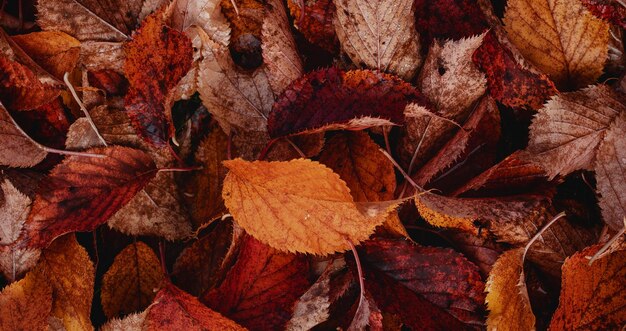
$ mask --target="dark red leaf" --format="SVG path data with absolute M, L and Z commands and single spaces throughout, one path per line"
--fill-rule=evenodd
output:
M 0 54 L 0 99 L 5 106 L 10 110 L 30 110 L 41 106 L 51 101 L 59 95 L 62 90 L 56 85 L 42 83 L 34 73 L 27 67 Z
M 339 44 L 333 23 L 333 18 L 335 14 L 335 4 L 330 0 L 289 0 L 288 5 L 296 27 L 304 36 L 309 42 L 322 48 L 331 53 L 336 53 L 338 49 Z
M 440 0 L 436 1 L 428 0 L 416 0 L 415 6 L 416 20 L 416 27 L 425 46 L 429 46 L 433 39 L 453 39 L 455 40 L 480 34 L 489 27 L 482 12 L 476 0 Z
M 104 69 L 102 70 L 92 71 L 88 71 L 87 74 L 89 85 L 99 89 L 106 93 L 106 97 L 115 96 L 121 96 L 125 95 L 128 89 L 129 84 L 126 78 L 122 75 L 113 70 L 109 69 Z
M 618 25 L 626 29 L 626 7 L 618 1 L 614 0 L 582 0 L 583 5 L 594 15 L 599 18 L 609 21 L 610 23 Z

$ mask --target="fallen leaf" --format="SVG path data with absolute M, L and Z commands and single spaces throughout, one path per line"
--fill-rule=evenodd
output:
M 129 91 L 125 98 L 125 107 L 132 124 L 141 137 L 156 147 L 161 148 L 166 146 L 173 133 L 173 126 L 168 105 L 172 100 L 167 96 L 191 67 L 193 52 L 191 42 L 184 34 L 165 25 L 165 20 L 162 12 L 156 12 L 146 18 L 132 40 L 125 44 L 126 61 L 124 65 L 124 71 L 130 85 Z
M 0 76 L 0 87 L 2 88 L 0 94 L 0 99 L 9 109 L 18 110 L 29 110 L 34 109 L 44 104 L 57 97 L 61 91 L 58 85 L 53 84 L 41 81 L 28 67 L 16 61 L 14 61 L 0 54 L 0 72 L 3 72 Z
M 102 331 L 141 331 L 147 312 L 145 311 L 141 313 L 131 314 L 126 316 L 122 319 L 114 318 L 110 320 L 99 329 Z
M 564 93 L 554 97 L 538 112 L 531 125 L 529 141 L 527 149 L 533 156 L 533 161 L 543 167 L 551 179 L 558 175 L 566 175 L 576 170 L 592 168 L 597 148 L 604 136 L 607 128 L 613 123 L 619 114 L 626 112 L 621 96 L 611 90 L 608 86 L 598 85 L 586 88 L 576 92 Z
M 251 330 L 264 330 L 283 329 L 292 313 L 295 301 L 305 292 L 309 285 L 307 278 L 308 263 L 304 256 L 280 252 L 258 241 L 250 236 L 246 236 L 242 241 L 237 261 L 228 273 L 220 286 L 204 294 L 201 299 L 207 306 L 223 314 Z
M 354 0 L 338 0 L 333 2 L 336 7 L 334 23 L 336 32 L 342 48 L 357 66 L 374 69 L 395 74 L 406 80 L 410 80 L 414 76 L 422 61 L 419 48 L 419 37 L 415 26 L 413 1 L 408 0 L 396 1 L 380 0 L 376 1 Z
M 52 306 L 52 291 L 48 282 L 38 282 L 33 274 L 30 274 L 23 279 L 6 286 L 0 293 L 0 330 L 22 330 L 26 331 L 31 330 L 45 330 L 48 326 L 48 319 Z
M 504 245 L 494 241 L 489 238 L 485 238 L 461 231 L 452 229 L 450 230 L 446 230 L 443 234 L 455 243 L 455 249 L 464 255 L 468 260 L 476 265 L 484 279 L 486 279 L 491 271 L 494 264 L 503 251 Z
M 16 42 L 20 47 L 24 51 L 36 62 L 44 69 L 58 79 L 62 81 L 64 73 L 71 73 L 74 69 L 78 62 L 80 53 L 80 42 L 74 38 L 62 32 L 52 31 L 44 31 L 21 35 L 11 36 L 12 40 Z
M 575 329 L 602 330 L 617 329 L 621 328 L 626 320 L 626 310 L 622 309 L 626 302 L 626 287 L 623 281 L 626 277 L 626 251 L 618 251 L 596 261 L 589 265 L 587 257 L 592 255 L 598 250 L 599 246 L 592 246 L 568 258 L 563 265 L 563 271 L 561 291 L 559 302 L 559 306 L 553 316 L 549 329 L 554 330 Z
M 382 224 L 389 209 L 396 206 L 399 202 L 378 203 L 379 209 L 364 211 L 354 202 L 348 188 L 338 175 L 319 163 L 303 159 L 298 159 L 287 162 L 267 162 L 263 161 L 247 162 L 240 159 L 223 162 L 230 171 L 224 182 L 223 196 L 227 207 L 238 224 L 254 237 L 275 248 L 286 251 L 325 254 L 344 251 L 350 248 L 348 240 L 355 244 L 368 238 L 373 232 L 376 226 Z
M 15 167 L 30 167 L 35 165 L 42 161 L 47 156 L 47 152 L 37 143 L 32 140 L 18 125 L 0 102 L 0 136 L 3 142 L 0 155 L 0 164 Z
M 175 0 L 172 5 L 172 13 L 170 16 L 170 25 L 182 31 L 186 31 L 193 26 L 199 27 L 214 41 L 224 46 L 228 45 L 230 39 L 231 29 L 229 23 L 222 14 L 219 0 Z
M 524 248 L 519 248 L 505 252 L 500 256 L 493 267 L 486 284 L 486 289 L 487 295 L 485 299 L 489 313 L 487 319 L 487 329 L 492 330 L 531 330 L 535 329 L 535 317 L 532 311 L 524 276 L 523 265 Z
M 291 15 L 294 19 L 294 25 L 304 36 L 309 42 L 322 48 L 331 53 L 336 53 L 339 48 L 339 43 L 333 23 L 333 19 L 336 10 L 333 1 L 329 0 L 306 0 L 302 1 L 296 0 L 288 0 L 288 5 Z
M 404 122 L 402 113 L 406 105 L 412 102 L 427 103 L 424 97 L 409 84 L 396 77 L 378 72 L 366 70 L 360 70 L 345 72 L 335 68 L 329 68 L 311 72 L 295 81 L 283 92 L 274 105 L 268 119 L 268 130 L 271 138 L 337 129 L 359 130 L 374 126 L 400 124 Z
M 626 28 L 626 7 L 617 0 L 582 0 L 582 4 L 594 15 L 599 18 L 601 18 L 613 24 L 621 26 L 622 28 Z
M 364 299 L 357 308 L 357 310 L 347 330 L 352 331 L 363 330 L 369 327 L 370 330 L 383 330 L 383 316 L 380 309 L 377 307 L 376 303 L 368 291 L 363 293 Z
M 90 318 L 92 300 L 94 289 L 95 269 L 85 249 L 78 244 L 74 235 L 70 234 L 56 240 L 47 248 L 43 250 L 38 264 L 34 271 L 36 282 L 49 284 L 52 288 L 52 315 L 60 319 L 67 330 L 93 330 Z
M 154 301 L 148 310 L 142 328 L 144 330 L 222 330 L 226 331 L 247 330 L 235 322 L 208 308 L 201 303 L 194 297 L 177 288 L 170 283 L 166 283 L 162 289 L 158 292 Z
M 524 57 L 552 79 L 559 88 L 572 89 L 585 86 L 594 82 L 601 75 L 608 51 L 609 25 L 591 15 L 579 1 L 551 0 L 513 0 L 508 2 L 505 14 L 503 19 L 508 37 Z
M 419 32 L 423 44 L 429 47 L 434 39 L 445 40 L 451 39 L 458 40 L 481 34 L 489 27 L 477 0 L 442 0 L 438 1 L 418 0 L 415 4 L 416 27 Z
M 25 226 L 24 240 L 29 247 L 44 247 L 57 237 L 68 232 L 81 231 L 91 231 L 104 222 L 123 206 L 157 174 L 154 163 L 148 155 L 138 150 L 116 146 L 87 150 L 91 153 L 105 155 L 102 158 L 71 156 L 52 170 L 45 185 L 40 188 Z
M 325 148 L 320 155 L 319 162 L 329 167 L 345 181 L 354 200 L 359 202 L 392 200 L 396 185 L 395 175 L 393 165 L 378 149 L 380 149 L 365 132 L 348 132 L 346 133 L 339 133 L 328 141 Z
M 234 60 L 237 65 L 246 70 L 252 70 L 261 66 L 263 62 L 261 44 L 261 30 L 267 11 L 268 6 L 266 1 L 256 0 L 236 0 L 232 1 L 228 0 L 220 2 L 222 8 L 222 12 L 230 23 L 231 27 L 231 34 L 229 48 Z
M 108 318 L 119 316 L 145 309 L 153 300 L 163 278 L 159 259 L 155 254 L 151 248 L 141 241 L 138 241 L 129 245 L 120 252 L 115 258 L 114 262 L 104 275 L 102 280 L 101 297 L 103 310 Z

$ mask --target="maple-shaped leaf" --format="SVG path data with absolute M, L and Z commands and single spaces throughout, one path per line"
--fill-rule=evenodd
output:
M 420 50 L 418 34 L 415 26 L 413 1 L 409 0 L 396 1 L 388 0 L 367 1 L 363 0 L 338 0 L 333 2 L 336 8 L 335 17 L 335 30 L 343 50 L 357 66 L 374 69 L 398 75 L 404 79 L 409 80 L 414 76 L 422 61 Z
M 109 41 L 125 41 L 141 20 L 165 2 L 160 0 L 132 0 L 128 1 L 122 0 L 113 0 L 105 3 L 95 0 L 43 0 L 37 2 L 37 23 L 43 30 L 52 31 L 62 31 L 82 41 L 90 40 Z
M 593 160 L 598 146 L 606 133 L 606 129 L 614 122 L 618 115 L 626 111 L 622 97 L 605 85 L 596 85 L 575 92 L 563 93 L 554 97 L 546 103 L 545 107 L 541 109 L 533 120 L 530 129 L 530 136 L 527 149 L 533 156 L 533 161 L 545 169 L 550 179 L 558 175 L 566 175 L 576 170 L 583 169 L 591 169 Z
M 48 328 L 48 317 L 52 308 L 52 291 L 48 282 L 38 282 L 35 276 L 31 273 L 24 278 L 5 287 L 0 293 L 0 330 L 21 330 L 25 331 L 32 330 L 44 330 Z
M 294 25 L 310 43 L 318 46 L 331 53 L 336 53 L 339 47 L 339 43 L 333 23 L 333 19 L 336 10 L 333 1 L 329 0 L 306 0 L 302 1 L 294 0 L 288 0 L 288 5 L 291 15 L 294 19 Z
M 626 28 L 626 6 L 625 6 L 617 0 L 581 0 L 582 4 L 594 15 L 599 18 L 601 18 L 613 24 L 621 26 L 622 28 Z
M 115 258 L 114 262 L 104 275 L 102 280 L 101 297 L 103 310 L 109 318 L 143 310 L 153 301 L 156 292 L 163 278 L 159 259 L 148 245 L 139 241 L 129 245 L 120 252 Z
M 427 104 L 425 98 L 414 88 L 409 84 L 394 76 L 374 71 L 360 70 L 345 72 L 336 68 L 330 68 L 314 71 L 293 82 L 276 101 L 269 116 L 268 123 L 268 129 L 270 136 L 274 138 L 304 133 L 317 132 L 334 129 L 345 129 L 356 130 L 381 125 L 403 124 L 403 111 L 406 105 L 413 102 Z
M 173 133 L 173 128 L 169 106 L 171 102 L 169 94 L 191 67 L 193 52 L 191 42 L 185 34 L 166 26 L 163 14 L 159 11 L 147 17 L 131 41 L 125 45 L 126 61 L 124 65 L 124 70 L 130 85 L 129 91 L 125 98 L 125 107 L 134 127 L 141 137 L 156 147 L 161 148 L 167 145 Z
M 472 325 L 482 325 L 482 307 L 484 300 L 484 285 L 478 272 L 478 268 L 459 254 L 449 249 L 419 246 L 403 239 L 378 239 L 365 242 L 361 249 L 366 271 L 375 275 L 372 279 L 366 276 L 366 287 L 371 290 L 375 300 L 384 313 L 390 304 L 401 311 L 395 311 L 404 319 L 408 313 L 417 314 L 411 320 L 425 319 L 422 328 L 431 328 L 435 325 L 444 325 L 448 321 L 451 326 L 463 324 Z M 396 292 L 399 300 L 404 295 L 410 297 L 417 296 L 412 301 L 422 301 L 422 306 L 396 307 L 402 304 L 402 299 L 393 304 Z M 403 288 L 400 293 L 385 289 L 385 284 L 394 284 L 391 288 L 397 289 Z M 409 325 L 413 328 L 421 327 L 415 324 Z M 438 316 L 443 320 L 437 321 Z
M 326 147 L 320 155 L 319 162 L 329 167 L 345 181 L 355 201 L 359 202 L 392 200 L 396 185 L 395 175 L 393 165 L 378 149 L 378 145 L 364 132 L 347 132 L 338 134 L 326 142 Z
M 608 51 L 609 25 L 589 13 L 580 1 L 554 0 L 513 0 L 508 2 L 504 18 L 505 29 L 510 40 L 519 50 L 522 55 L 544 73 L 548 74 L 558 87 L 566 89 L 572 89 L 584 86 L 594 82 L 601 75 Z
M 441 0 L 437 1 L 421 0 L 416 0 L 414 7 L 416 23 L 416 27 L 420 32 L 420 36 L 424 45 L 429 46 L 434 39 L 445 40 L 450 39 L 457 40 L 480 34 L 489 27 L 477 1 L 473 0 Z
M 61 320 L 63 326 L 68 330 L 93 330 L 90 318 L 91 307 L 94 289 L 95 269 L 86 251 L 77 241 L 73 234 L 69 234 L 56 240 L 47 248 L 43 250 L 37 266 L 33 271 L 37 282 L 50 284 L 52 288 L 52 316 Z
M 597 152 L 594 169 L 595 169 L 597 184 L 597 191 L 600 195 L 599 202 L 602 212 L 603 219 L 606 224 L 614 230 L 618 231 L 624 227 L 624 219 L 626 216 L 626 185 L 624 185 L 626 178 L 626 141 L 624 138 L 626 134 L 626 113 L 621 113 L 614 123 L 608 130 Z
M 349 241 L 357 243 L 367 239 L 378 225 L 382 224 L 389 210 L 398 205 L 398 201 L 375 203 L 355 203 L 346 184 L 330 169 L 316 162 L 304 159 L 298 159 L 287 162 L 269 162 L 261 161 L 249 162 L 239 159 L 224 162 L 229 171 L 224 183 L 223 196 L 227 207 L 238 224 L 254 237 L 271 246 L 284 251 L 328 254 L 349 249 Z
M 163 287 L 157 294 L 152 304 L 147 311 L 142 329 L 147 330 L 213 330 L 236 331 L 247 330 L 235 322 L 208 308 L 198 301 L 198 299 L 179 289 L 170 283 L 166 283 Z
M 309 267 L 305 256 L 281 252 L 262 243 L 250 236 L 246 235 L 241 244 L 237 261 L 228 273 L 220 286 L 204 294 L 200 299 L 208 306 L 252 330 L 265 330 L 282 329 L 292 313 L 295 301 L 305 292 L 309 285 L 307 273 Z
M 562 285 L 559 301 L 559 306 L 553 316 L 549 330 L 603 330 L 618 329 L 622 327 L 626 321 L 626 312 L 623 308 L 626 304 L 626 285 L 624 281 L 626 277 L 626 250 L 618 251 L 595 261 L 590 266 L 588 258 L 598 252 L 599 246 L 592 246 L 568 258 L 563 265 Z
M 64 72 L 72 72 L 77 64 L 80 56 L 80 42 L 74 38 L 62 32 L 54 31 L 45 31 L 13 36 L 12 40 L 16 42 L 20 47 L 24 51 L 38 64 L 44 69 L 58 79 L 63 79 Z
M 526 64 L 520 61 L 520 57 L 515 57 L 511 50 L 501 43 L 493 30 L 486 34 L 481 45 L 473 54 L 473 61 L 480 69 L 486 73 L 488 87 L 490 95 L 499 102 L 508 107 L 539 110 L 549 97 L 557 93 L 554 83 L 543 73 L 535 72 Z
M 102 158 L 77 156 L 69 157 L 51 171 L 46 183 L 39 190 L 25 226 L 24 240 L 29 247 L 45 247 L 55 238 L 65 233 L 77 231 L 91 231 L 104 222 L 134 197 L 157 173 L 154 162 L 148 155 L 141 151 L 124 147 L 115 146 L 87 150 L 91 153 L 104 155 Z
M 244 232 L 230 221 L 221 221 L 210 233 L 199 238 L 181 252 L 174 265 L 172 275 L 175 284 L 184 290 L 194 295 L 200 295 L 217 286 L 224 277 L 236 259 L 241 237 Z
M 532 311 L 524 276 L 523 265 L 524 248 L 519 248 L 505 252 L 500 256 L 494 265 L 486 284 L 486 289 L 487 295 L 485 299 L 489 312 L 487 319 L 487 326 L 489 330 L 531 330 L 535 328 L 535 317 Z
M 8 280 L 13 281 L 19 278 L 28 270 L 35 265 L 39 257 L 40 252 L 38 249 L 24 248 L 19 248 L 14 245 L 18 238 L 30 211 L 31 203 L 31 199 L 15 188 L 9 179 L 5 179 L 0 185 L 0 197 L 4 196 L 0 203 L 0 270 Z

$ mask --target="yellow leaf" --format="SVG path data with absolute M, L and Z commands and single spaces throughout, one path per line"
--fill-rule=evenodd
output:
M 116 256 L 114 262 L 103 277 L 101 295 L 103 309 L 105 313 L 109 318 L 142 310 L 146 308 L 152 301 L 163 277 L 160 266 L 160 262 L 151 248 L 142 242 L 137 242 L 127 246 Z
M 18 35 L 11 37 L 27 54 L 43 68 L 58 79 L 62 79 L 65 72 L 72 72 L 78 62 L 80 54 L 80 42 L 71 36 L 65 33 L 56 31 L 44 31 L 42 32 L 36 32 L 28 34 Z
M 48 316 L 52 307 L 51 288 L 47 282 L 38 282 L 31 272 L 25 278 L 6 287 L 0 293 L 0 330 L 45 330 L 48 325 Z
M 585 9 L 581 1 L 561 0 L 512 0 L 508 2 L 504 18 L 505 28 L 510 40 L 519 50 L 521 54 L 543 72 L 549 75 L 559 88 L 573 89 L 593 83 L 601 75 L 607 58 L 609 34 L 609 24 L 595 17 Z
M 320 254 L 328 254 L 349 249 L 348 239 L 355 244 L 368 238 L 374 231 L 375 227 L 383 223 L 389 210 L 398 205 L 397 201 L 378 203 L 359 204 L 355 203 L 346 184 L 330 169 L 314 161 L 298 159 L 287 162 L 266 162 L 262 161 L 248 162 L 241 159 L 235 159 L 224 163 L 230 171 L 224 182 L 223 195 L 227 207 L 238 224 L 257 239 L 279 250 Z

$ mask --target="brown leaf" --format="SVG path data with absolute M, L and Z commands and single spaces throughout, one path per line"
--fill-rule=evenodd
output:
M 337 129 L 345 129 L 356 130 L 382 125 L 402 124 L 404 120 L 402 113 L 406 105 L 412 102 L 417 102 L 421 104 L 429 104 L 426 100 L 414 87 L 394 76 L 374 71 L 364 70 L 358 70 L 345 72 L 333 67 L 312 72 L 295 81 L 283 92 L 274 105 L 268 119 L 268 131 L 272 138 Z
M 375 69 L 395 74 L 406 80 L 410 80 L 414 76 L 422 61 L 420 54 L 418 33 L 415 28 L 414 7 L 414 2 L 410 0 L 396 1 L 381 0 L 377 1 L 353 0 L 338 0 L 333 1 L 336 7 L 335 29 L 343 50 L 357 66 Z
M 149 246 L 140 241 L 127 245 L 115 258 L 113 263 L 104 275 L 102 280 L 101 297 L 103 310 L 108 318 L 119 316 L 145 309 L 153 300 L 163 278 L 159 259 Z
M 170 283 L 166 283 L 164 287 L 158 292 L 154 301 L 148 310 L 143 325 L 143 330 L 199 330 L 213 330 L 236 331 L 242 331 L 246 329 L 231 320 L 208 308 L 201 303 L 194 297 L 177 288 Z
M 622 328 L 626 319 L 626 312 L 623 308 L 626 303 L 626 285 L 623 281 L 626 277 L 626 251 L 618 251 L 596 261 L 590 266 L 587 257 L 594 255 L 600 246 L 592 246 L 568 258 L 563 265 L 562 287 L 558 307 L 550 324 L 550 330 L 563 330 L 568 329 L 585 330 L 606 330 Z
M 80 53 L 80 42 L 72 37 L 62 32 L 54 31 L 44 31 L 21 35 L 11 36 L 12 40 L 16 42 L 27 54 L 45 70 L 57 78 L 61 80 L 65 72 L 71 73 L 74 69 L 78 61 Z
M 275 248 L 286 251 L 328 254 L 349 249 L 348 239 L 356 244 L 368 238 L 373 232 L 376 226 L 382 224 L 389 209 L 396 206 L 399 202 L 375 203 L 376 210 L 363 211 L 362 205 L 355 203 L 345 183 L 331 170 L 316 162 L 299 158 L 288 162 L 266 162 L 262 161 L 248 162 L 237 159 L 224 162 L 230 171 L 224 182 L 223 196 L 227 207 L 238 224 L 254 237 Z M 372 203 L 365 206 L 372 207 Z
M 609 28 L 608 24 L 592 16 L 579 1 L 553 0 L 513 0 L 508 2 L 506 12 L 503 20 L 509 39 L 519 50 L 523 56 L 543 72 L 549 75 L 558 87 L 566 89 L 572 89 L 582 87 L 592 83 L 601 75 L 608 51 Z
M 329 167 L 345 181 L 354 200 L 359 202 L 392 200 L 396 185 L 395 175 L 393 165 L 379 150 L 378 146 L 365 132 L 348 132 L 337 134 L 326 143 L 326 147 L 320 155 L 319 162 Z
M 309 42 L 320 47 L 329 52 L 335 54 L 338 50 L 339 44 L 333 23 L 333 19 L 336 10 L 333 1 L 329 0 L 306 0 L 302 1 L 294 0 L 288 0 L 288 5 L 291 15 L 294 19 L 294 25 L 304 36 Z
M 222 14 L 219 0 L 177 0 L 173 2 L 170 17 L 170 24 L 172 27 L 185 32 L 193 26 L 201 28 L 213 41 L 225 46 L 229 44 L 231 29 L 229 23 Z
M 597 190 L 600 195 L 599 202 L 602 212 L 604 222 L 615 231 L 621 230 L 624 226 L 623 220 L 626 215 L 626 180 L 626 141 L 624 138 L 626 135 L 626 113 L 621 113 L 607 131 L 606 135 L 603 140 L 598 150 L 594 167 L 596 174 L 597 186 Z
M 250 236 L 246 236 L 242 241 L 237 261 L 219 287 L 202 295 L 201 300 L 210 307 L 252 330 L 267 330 L 282 329 L 292 313 L 295 301 L 305 292 L 309 285 L 307 278 L 308 264 L 306 256 L 280 252 L 258 241 Z
M 532 311 L 525 280 L 522 261 L 524 250 L 523 248 L 520 248 L 508 251 L 500 256 L 493 267 L 486 284 L 486 289 L 487 295 L 485 299 L 489 312 L 487 319 L 487 328 L 490 330 L 531 330 L 535 329 L 535 317 Z
M 124 49 L 126 56 L 124 71 L 130 85 L 129 91 L 125 98 L 125 107 L 133 125 L 141 137 L 156 147 L 161 148 L 166 146 L 174 132 L 169 105 L 170 101 L 168 94 L 172 90 L 191 68 L 193 53 L 191 42 L 184 34 L 165 25 L 164 14 L 159 11 L 147 17 L 142 24 L 140 29 L 133 36 L 133 40 L 125 44 Z
M 48 326 L 48 319 L 52 306 L 52 291 L 48 282 L 38 282 L 36 278 L 33 274 L 29 274 L 25 278 L 6 287 L 0 293 L 0 330 L 28 331 L 33 330 L 45 330 Z
M 101 154 L 106 156 L 102 158 L 75 156 L 69 157 L 51 171 L 46 183 L 39 191 L 35 200 L 30 214 L 25 226 L 24 239 L 30 247 L 45 247 L 55 238 L 65 233 L 77 231 L 91 231 L 104 222 L 123 206 L 155 176 L 156 170 L 154 163 L 148 155 L 140 151 L 129 148 L 114 146 L 116 147 L 95 148 L 87 151 L 96 154 Z
M 246 70 L 252 70 L 261 66 L 263 62 L 261 44 L 261 31 L 263 23 L 269 7 L 266 1 L 258 0 L 237 0 L 231 1 L 229 0 L 221 1 L 222 12 L 230 23 L 232 28 L 230 40 L 229 49 L 236 64 Z
M 134 314 L 130 314 L 126 316 L 122 319 L 114 318 L 110 320 L 105 324 L 100 327 L 100 331 L 143 331 L 142 327 L 146 317 L 147 311 L 143 311 L 145 312 Z
M 70 234 L 56 240 L 47 248 L 43 250 L 38 264 L 34 271 L 37 282 L 50 284 L 52 288 L 52 315 L 60 319 L 67 330 L 93 330 L 90 319 L 91 306 L 94 289 L 95 273 L 94 267 L 85 249 L 78 244 L 74 235 Z
M 0 54 L 0 89 L 0 99 L 9 109 L 18 110 L 29 110 L 34 109 L 47 103 L 58 96 L 60 92 L 59 86 L 48 82 L 43 82 L 26 66 L 16 61 L 14 61 Z
M 620 113 L 626 112 L 622 98 L 605 85 L 599 85 L 586 88 L 576 92 L 564 93 L 552 98 L 537 114 L 530 128 L 530 136 L 527 150 L 534 155 L 532 160 L 545 169 L 550 179 L 558 175 L 566 175 L 576 170 L 583 169 L 590 169 L 598 146 L 604 137 L 606 130 Z

